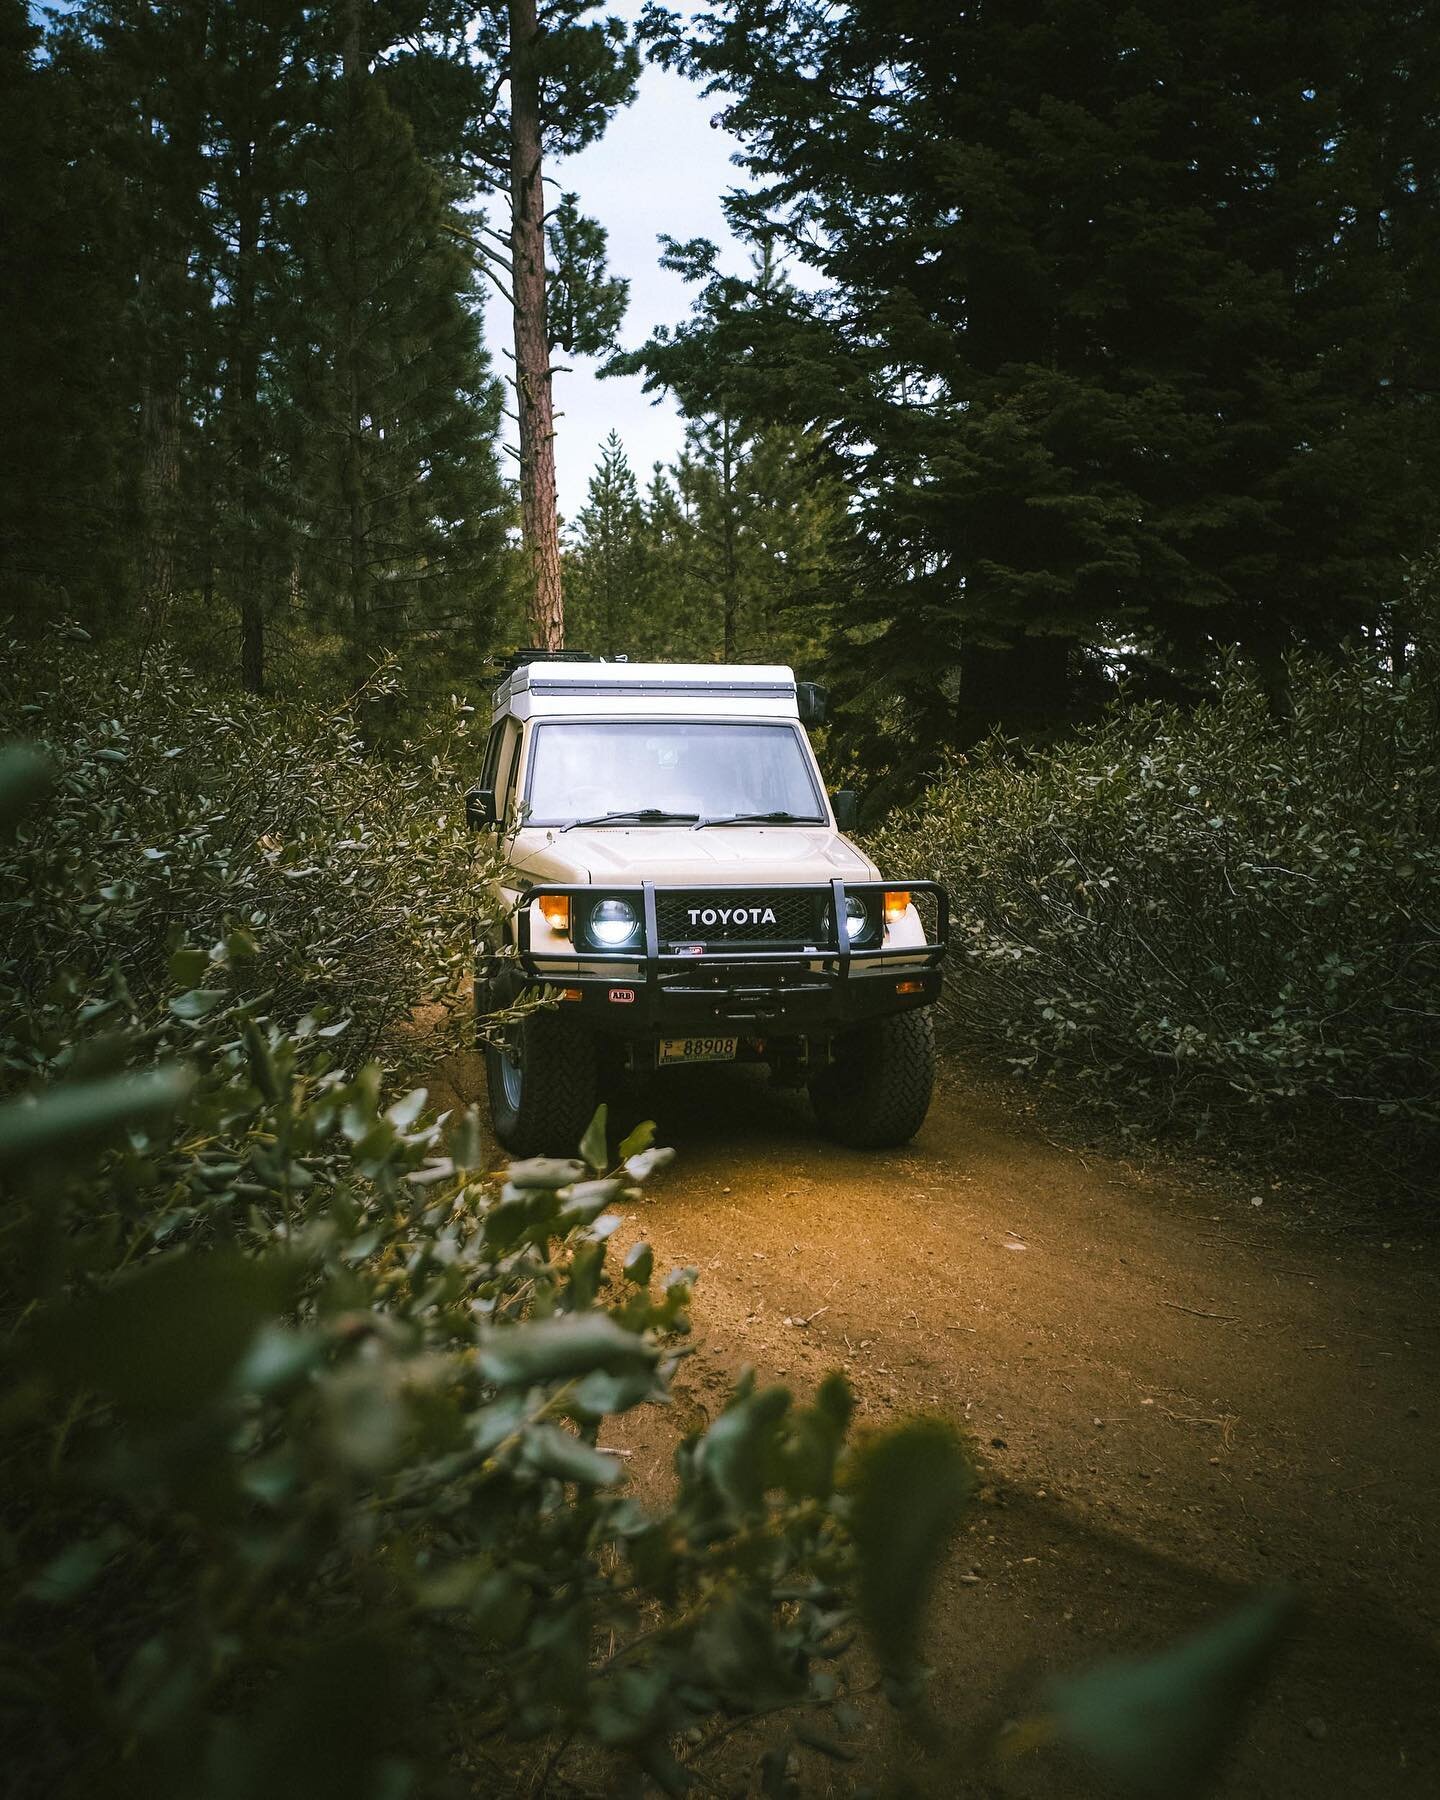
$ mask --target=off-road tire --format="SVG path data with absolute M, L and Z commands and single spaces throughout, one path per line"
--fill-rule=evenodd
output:
M 529 1014 L 510 1029 L 504 1049 L 489 1043 L 485 1049 L 486 1076 L 492 1126 L 497 1140 L 511 1155 L 573 1157 L 598 1104 L 598 1062 L 594 1040 L 571 1021 L 547 1010 Z
M 918 1010 L 874 1020 L 845 1035 L 834 1045 L 834 1061 L 812 1078 L 809 1085 L 812 1104 L 823 1132 L 837 1141 L 856 1148 L 891 1148 L 909 1142 L 926 1118 L 933 1090 L 935 1057 L 933 1026 L 928 1010 Z

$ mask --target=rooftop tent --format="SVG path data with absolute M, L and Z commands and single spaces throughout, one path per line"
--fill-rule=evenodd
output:
M 658 664 L 548 658 L 523 663 L 506 674 L 494 690 L 495 713 L 521 717 L 618 713 L 634 717 L 649 710 L 658 716 L 741 716 L 793 719 L 801 717 L 795 677 L 790 667 L 779 665 Z

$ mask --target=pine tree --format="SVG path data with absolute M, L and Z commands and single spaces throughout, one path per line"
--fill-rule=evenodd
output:
M 633 98 L 640 60 L 621 20 L 590 20 L 598 0 L 550 0 L 542 20 L 536 0 L 509 0 L 481 11 L 465 41 L 472 46 L 485 100 L 471 123 L 465 166 L 484 190 L 505 195 L 510 229 L 504 234 L 482 225 L 469 240 L 510 306 L 514 330 L 514 370 L 523 537 L 530 578 L 529 624 L 532 643 L 557 649 L 565 632 L 554 448 L 553 353 L 559 342 L 597 350 L 606 343 L 624 300 L 620 285 L 603 278 L 604 230 L 581 217 L 568 195 L 548 235 L 544 187 L 546 162 L 577 152 L 599 137 L 616 109 Z M 547 250 L 563 259 L 557 276 L 547 264 Z
M 703 661 L 714 659 L 717 642 L 711 590 L 700 574 L 701 552 L 692 502 L 692 470 L 684 453 L 670 471 L 657 461 L 643 503 L 643 546 L 642 607 L 635 634 L 637 651 L 654 660 Z
M 1435 241 L 1419 222 L 1437 175 L 1435 134 L 1419 118 L 1437 50 L 1416 9 L 1328 0 L 1308 9 L 1194 9 L 1148 0 L 1121 11 L 1074 1 L 936 10 L 909 0 L 787 7 L 737 0 L 694 27 L 652 18 L 663 54 L 733 96 L 726 112 L 758 189 L 731 198 L 734 223 L 810 264 L 824 282 L 803 293 L 720 276 L 709 245 L 673 246 L 670 260 L 704 282 L 698 318 L 652 342 L 639 360 L 683 396 L 822 431 L 855 496 L 854 593 L 843 654 L 856 705 L 901 701 L 906 737 L 932 750 L 990 727 L 1039 728 L 1074 712 L 1097 646 L 1118 646 L 1159 671 L 1201 671 L 1217 647 L 1236 643 L 1269 669 L 1292 643 L 1331 643 L 1373 617 L 1403 553 L 1431 531 L 1421 492 L 1440 471 L 1436 434 L 1416 369 L 1433 369 L 1437 326 L 1420 293 Z M 1398 482 L 1374 478 L 1372 453 L 1398 440 L 1409 448 L 1413 472 Z
M 125 471 L 134 461 L 135 344 L 128 239 L 131 214 L 122 170 L 108 158 L 107 97 L 98 58 L 73 19 L 65 22 L 42 55 L 23 0 L 0 0 L 0 320 L 0 390 L 4 395 L 4 421 L 0 431 L 0 585 L 20 623 L 36 623 L 64 610 L 99 629 L 126 591 L 134 533 Z
M 645 522 L 635 479 L 617 432 L 610 431 L 589 484 L 587 501 L 578 516 L 574 541 L 567 566 L 570 634 L 572 641 L 600 655 L 639 654 L 648 647 Z
M 306 603 L 341 615 L 353 650 L 361 656 L 424 631 L 460 632 L 473 648 L 482 646 L 495 608 L 506 503 L 491 445 L 499 426 L 499 394 L 480 341 L 473 270 L 455 237 L 440 178 L 419 155 L 409 123 L 390 100 L 373 64 L 378 45 L 362 40 L 360 7 L 351 0 L 343 10 L 339 71 L 326 82 L 314 135 L 303 145 L 303 192 L 297 192 L 282 222 L 293 272 L 285 303 L 288 325 L 278 377 L 290 383 L 288 426 L 300 536 L 299 576 Z
M 31 177 L 14 190 L 0 270 L 16 292 L 4 346 L 22 356 L 7 387 L 16 455 L 14 529 L 0 516 L 0 557 L 33 570 L 39 591 L 104 591 L 115 623 L 137 602 L 152 635 L 180 595 L 187 625 L 237 641 L 243 682 L 264 686 L 274 621 L 291 614 L 304 632 L 313 609 L 343 597 L 349 639 L 462 633 L 472 647 L 487 636 L 497 592 L 505 586 L 503 528 L 508 502 L 493 453 L 499 397 L 480 343 L 474 276 L 436 160 L 458 167 L 467 115 L 446 98 L 454 61 L 433 48 L 459 18 L 450 2 L 399 10 L 348 0 L 325 10 L 294 0 L 88 0 L 53 23 L 42 59 L 28 52 L 21 14 L 0 19 L 13 146 Z M 431 138 L 423 156 L 391 88 L 415 105 Z M 48 372 L 36 349 L 45 342 L 57 360 Z

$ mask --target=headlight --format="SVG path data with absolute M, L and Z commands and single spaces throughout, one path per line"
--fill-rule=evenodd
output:
M 846 898 L 846 916 L 848 935 L 852 945 L 864 943 L 873 933 L 873 919 L 863 899 L 859 896 L 851 895 Z
M 627 901 L 616 898 L 607 898 L 599 901 L 591 908 L 588 919 L 588 930 L 593 941 L 602 948 L 619 948 L 634 940 L 640 929 L 640 920 L 635 908 Z

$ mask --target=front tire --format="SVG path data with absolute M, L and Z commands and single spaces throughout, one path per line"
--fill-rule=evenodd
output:
M 876 1019 L 847 1034 L 834 1045 L 834 1061 L 811 1079 L 811 1102 L 822 1130 L 836 1141 L 857 1148 L 890 1148 L 909 1142 L 924 1123 L 933 1091 L 935 1064 L 933 1025 L 928 1011 L 919 1010 Z
M 507 1032 L 502 1043 L 485 1045 L 487 1086 L 493 1131 L 502 1148 L 519 1157 L 546 1155 L 573 1157 L 598 1104 L 598 1070 L 595 1042 L 572 1021 L 549 1011 L 536 1011 L 516 1022 Z

